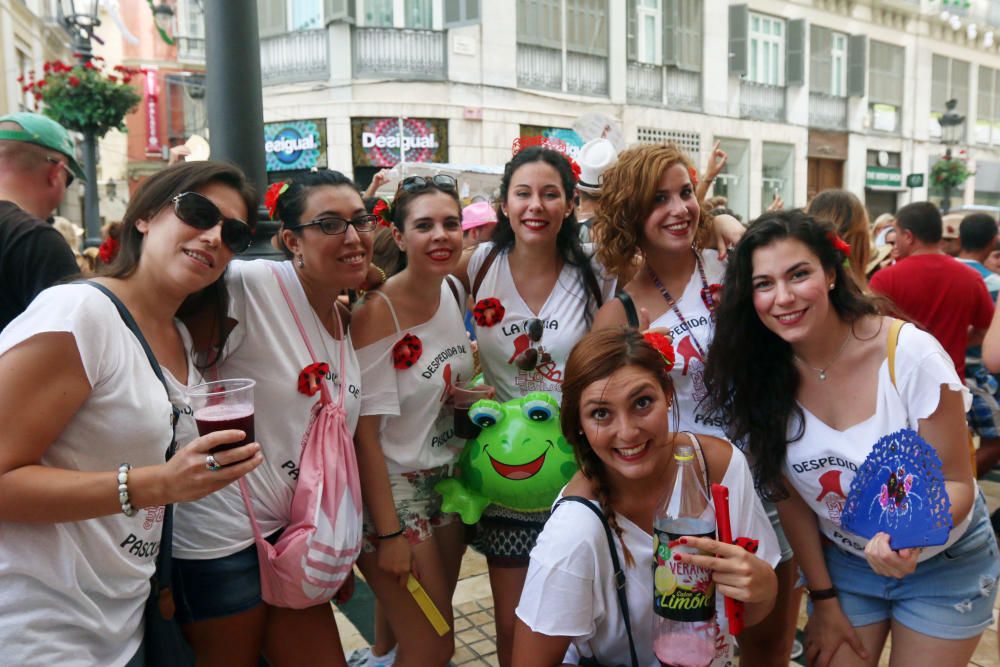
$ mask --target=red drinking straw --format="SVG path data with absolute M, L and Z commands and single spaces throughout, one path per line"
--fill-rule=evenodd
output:
M 729 489 L 725 486 L 713 483 L 711 488 L 717 522 L 717 534 L 719 541 L 728 544 L 733 544 L 730 518 Z M 725 610 L 730 634 L 735 636 L 741 633 L 744 627 L 744 602 L 725 596 Z

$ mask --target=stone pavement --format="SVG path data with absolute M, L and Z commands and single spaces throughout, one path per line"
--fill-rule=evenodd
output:
M 485 561 L 482 557 L 470 549 L 466 554 L 454 600 L 457 638 L 453 664 L 464 667 L 497 666 L 492 600 Z M 370 590 L 359 577 L 355 599 L 335 612 L 345 650 L 349 653 L 356 649 L 368 646 L 373 636 L 372 632 L 373 598 Z M 982 638 L 970 664 L 979 667 L 1000 667 L 996 626 L 995 622 Z M 991 511 L 1000 507 L 1000 466 L 985 479 L 980 481 Z M 880 661 L 880 666 L 888 666 L 888 646 Z M 806 622 L 804 602 L 799 623 L 800 631 Z M 805 661 L 791 662 L 789 667 L 795 667 Z M 999 612 L 994 608 L 994 620 Z

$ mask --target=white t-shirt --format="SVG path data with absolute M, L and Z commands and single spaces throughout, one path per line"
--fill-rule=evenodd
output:
M 142 616 L 159 547 L 164 508 L 151 506 L 128 518 L 122 512 L 83 521 L 48 524 L 0 523 L 0 663 L 23 666 L 118 666 L 126 664 L 140 647 Z M 172 410 L 164 390 L 138 341 L 122 321 L 111 300 L 92 286 L 78 284 L 53 287 L 42 292 L 22 315 L 0 333 L 0 355 L 36 335 L 47 332 L 72 333 L 92 393 L 40 459 L 43 466 L 90 472 L 112 472 L 125 462 L 137 467 L 161 464 L 171 441 Z M 117 499 L 117 489 L 112 483 L 106 492 Z
M 219 372 L 221 378 L 251 378 L 257 382 L 254 391 L 256 440 L 261 444 L 264 462 L 246 476 L 258 522 L 265 537 L 287 526 L 296 483 L 303 436 L 320 393 L 310 397 L 298 391 L 298 380 L 302 369 L 313 363 L 270 266 L 278 268 L 319 361 L 328 363 L 332 372 L 326 380 L 335 403 L 341 390 L 346 390 L 345 406 L 348 428 L 354 431 L 360 412 L 361 385 L 359 364 L 348 334 L 343 342 L 333 338 L 320 323 L 312 309 L 290 262 L 250 261 L 233 260 L 225 276 L 230 298 L 229 316 L 238 322 L 227 342 Z M 175 511 L 174 556 L 187 559 L 212 559 L 227 556 L 253 544 L 253 531 L 236 482 L 196 502 L 178 504 Z M 341 344 L 345 346 L 345 369 L 339 369 Z
M 452 463 L 465 442 L 454 435 L 454 410 L 442 400 L 450 384 L 472 378 L 474 366 L 470 343 L 464 327 L 463 313 L 466 294 L 456 279 L 457 299 L 446 282 L 441 282 L 439 306 L 430 320 L 404 331 L 400 330 L 393 306 L 383 295 L 367 297 L 371 299 L 384 298 L 396 323 L 396 332 L 357 351 L 362 373 L 362 415 L 381 415 L 380 442 L 390 474 L 426 469 Z M 418 337 L 422 344 L 421 357 L 408 369 L 395 369 L 391 350 L 406 333 Z
M 585 308 L 590 292 L 579 270 L 570 264 L 565 264 L 553 290 L 538 313 L 533 313 L 517 291 L 510 269 L 507 251 L 501 251 L 486 273 L 475 297 L 477 303 L 491 297 L 499 300 L 505 312 L 502 320 L 491 326 L 481 326 L 474 320 L 481 365 L 486 383 L 496 388 L 497 401 L 513 400 L 534 391 L 544 391 L 560 402 L 565 363 L 574 345 L 591 329 L 586 318 Z M 531 371 L 520 370 L 514 363 L 514 357 L 529 346 L 526 323 L 535 318 L 543 320 L 544 332 L 538 345 L 551 355 L 553 361 Z M 493 246 L 492 242 L 478 245 L 468 264 L 468 280 L 473 285 L 480 268 Z M 591 262 L 604 303 L 615 294 L 616 279 L 607 276 L 598 262 Z M 591 246 L 584 245 L 585 252 L 591 254 Z M 592 304 L 595 313 L 597 304 Z
M 702 294 L 704 288 L 699 270 L 696 267 L 682 295 L 673 295 L 677 301 L 677 306 L 684 318 L 684 323 L 677 316 L 673 308 L 667 308 L 666 312 L 650 324 L 651 328 L 665 328 L 670 330 L 675 350 L 675 365 L 670 374 L 673 381 L 679 413 L 679 421 L 675 430 L 702 433 L 725 438 L 722 419 L 707 416 L 707 405 L 700 404 L 707 394 L 704 382 L 704 370 L 708 352 L 714 336 L 715 322 Z M 727 265 L 718 259 L 718 252 L 714 250 L 705 250 L 701 252 L 707 285 L 711 286 L 722 283 Z
M 580 656 L 595 656 L 604 664 L 628 663 L 628 642 L 614 582 L 613 567 L 604 528 L 590 510 L 569 500 L 553 511 L 531 554 L 530 564 L 516 614 L 531 630 L 550 636 L 567 636 L 573 638 L 564 661 L 577 665 Z M 628 569 L 618 538 L 614 543 L 626 575 L 626 594 L 638 663 L 642 667 L 659 667 L 652 648 L 653 604 L 653 535 L 619 514 L 617 520 L 636 565 Z M 759 540 L 757 556 L 773 567 L 779 562 L 780 554 L 775 534 L 755 492 L 750 471 L 742 452 L 735 448 L 722 482 L 730 491 L 731 528 L 734 537 L 748 537 Z M 725 614 L 724 596 L 717 592 L 716 617 L 719 627 L 716 657 L 711 667 L 731 666 L 733 647 Z
M 953 362 L 934 337 L 912 325 L 904 325 L 900 332 L 895 359 L 896 387 L 889 376 L 888 359 L 879 368 L 876 410 L 871 417 L 843 431 L 833 429 L 802 407 L 805 420 L 802 438 L 788 445 L 784 472 L 799 494 L 817 515 L 820 531 L 843 550 L 862 557 L 867 539 L 841 528 L 841 514 L 856 473 L 879 438 L 904 428 L 919 430 L 918 421 L 932 415 L 938 405 L 942 386 L 961 392 L 966 410 L 971 406 L 971 396 L 957 375 Z M 926 560 L 948 548 L 964 534 L 971 518 L 970 511 L 966 518 L 952 529 L 946 545 L 923 549 L 919 561 Z M 798 431 L 794 422 L 789 428 L 790 438 Z

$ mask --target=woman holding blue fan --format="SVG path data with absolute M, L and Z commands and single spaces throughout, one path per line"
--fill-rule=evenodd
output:
M 889 632 L 893 633 L 891 664 L 966 665 L 991 618 L 1000 560 L 982 496 L 978 492 L 969 461 L 964 413 L 971 399 L 947 354 L 932 336 L 910 324 L 902 325 L 880 315 L 880 303 L 865 294 L 849 276 L 848 246 L 826 225 L 798 211 L 767 213 L 753 223 L 731 256 L 705 376 L 713 406 L 728 426 L 728 436 L 747 442 L 761 491 L 777 501 L 782 522 L 802 568 L 811 599 L 806 648 L 810 665 L 876 665 Z

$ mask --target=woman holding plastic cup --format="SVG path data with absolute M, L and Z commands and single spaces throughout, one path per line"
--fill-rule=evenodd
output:
M 289 182 L 272 185 L 265 199 L 273 217 L 282 221 L 279 237 L 289 261 L 233 261 L 225 280 L 229 299 L 225 329 L 229 338 L 220 346 L 216 330 L 195 328 L 199 350 L 208 350 L 207 363 L 217 362 L 205 376 L 224 381 L 247 378 L 254 381 L 254 428 L 266 454 L 266 462 L 245 480 L 251 505 L 262 534 L 272 545 L 291 522 L 292 499 L 297 485 L 303 441 L 323 384 L 335 404 L 343 395 L 347 427 L 353 432 L 361 409 L 360 370 L 348 330 L 349 312 L 336 301 L 343 291 L 361 286 L 369 271 L 375 217 L 367 213 L 354 183 L 338 172 L 325 170 L 301 175 Z M 331 605 L 323 601 L 304 609 L 291 609 L 263 602 L 260 566 L 251 521 L 238 485 L 231 485 L 213 496 L 177 507 L 174 553 L 179 594 L 178 615 L 201 665 L 256 666 L 262 653 L 272 667 L 311 665 L 344 666 L 343 652 Z M 347 475 L 356 477 L 356 467 L 348 464 Z M 350 595 L 350 584 L 346 584 L 339 595 Z
M 441 512 L 441 497 L 432 487 L 449 474 L 463 443 L 453 399 L 466 402 L 490 395 L 488 386 L 480 393 L 468 385 L 473 373 L 472 350 L 463 325 L 466 293 L 460 281 L 449 275 L 456 269 L 462 253 L 461 210 L 454 178 L 442 175 L 431 178 L 413 177 L 402 180 L 389 213 L 394 241 L 405 255 L 406 266 L 376 292 L 371 292 L 355 316 L 354 331 L 362 373 L 362 413 L 356 437 L 365 509 L 365 545 L 358 564 L 398 642 L 394 666 L 446 666 L 454 650 L 454 633 L 437 633 L 405 586 L 411 574 L 417 577 L 450 626 L 452 617 L 451 602 L 464 549 L 462 524 L 455 515 Z M 391 647 L 375 645 L 373 650 L 384 654 Z
M 238 169 L 215 161 L 178 164 L 156 174 L 139 187 L 126 212 L 119 256 L 98 282 L 119 298 L 144 334 L 169 387 L 168 395 L 138 340 L 119 315 L 113 302 L 91 284 L 67 284 L 46 289 L 0 336 L 0 514 L 0 637 L 5 663 L 21 665 L 143 665 L 142 619 L 161 538 L 163 505 L 202 497 L 230 484 L 263 462 L 259 444 L 252 443 L 212 455 L 213 448 L 242 440 L 244 433 L 228 429 L 203 437 L 178 431 L 176 455 L 163 463 L 172 439 L 172 404 L 182 404 L 178 391 L 196 372 L 190 358 L 187 330 L 174 319 L 179 309 L 203 307 L 210 319 L 222 274 L 233 255 L 245 249 L 252 237 L 247 221 L 257 200 Z

